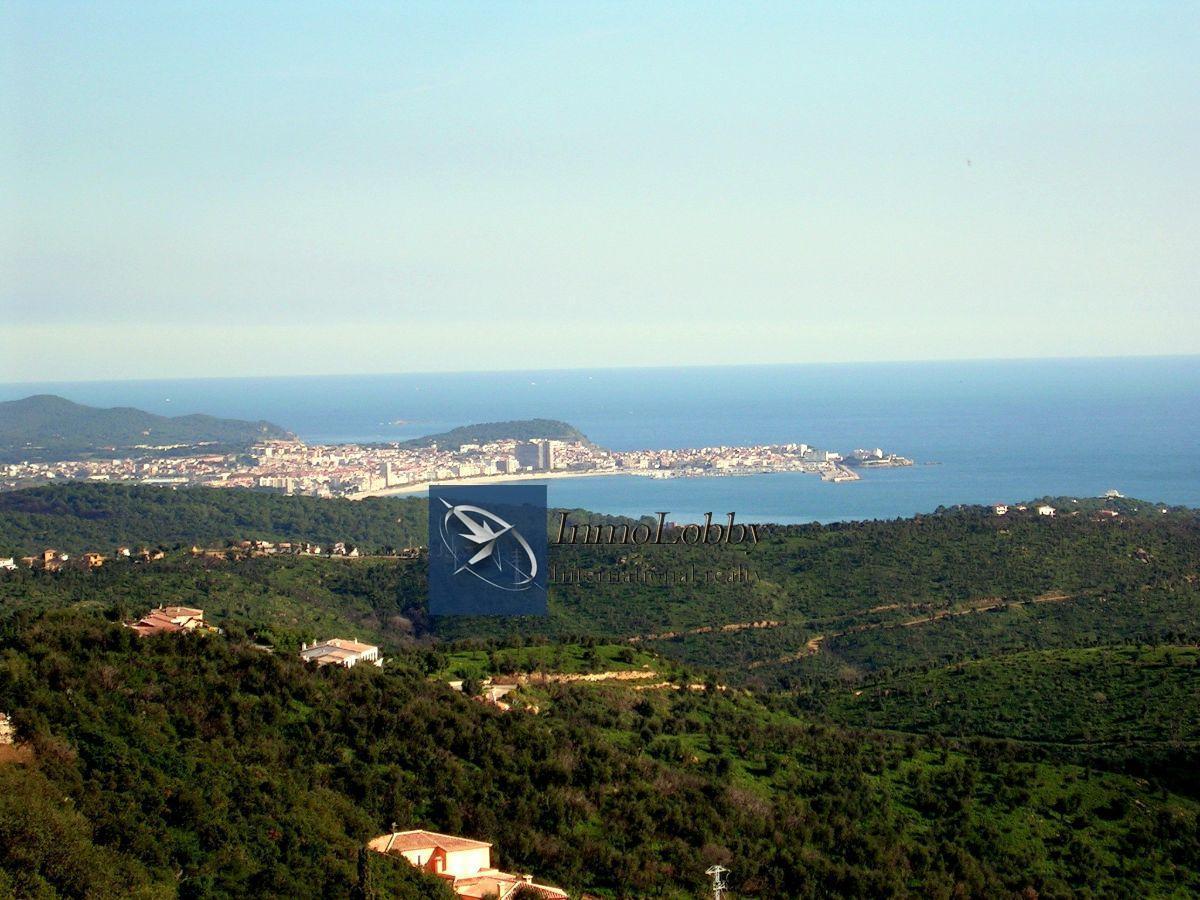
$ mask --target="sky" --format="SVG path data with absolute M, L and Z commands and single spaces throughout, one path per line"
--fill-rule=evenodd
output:
M 0 381 L 24 381 L 620 366 L 1178 354 L 1200 353 L 1200 7 L 1195 3 L 350 3 L 70 3 L 5 1 L 0 18 Z

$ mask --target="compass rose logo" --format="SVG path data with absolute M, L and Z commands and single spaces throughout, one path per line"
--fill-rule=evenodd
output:
M 431 615 L 545 615 L 547 590 L 547 522 L 545 485 L 448 485 L 432 485 L 429 496 L 429 611 Z
M 530 544 L 514 526 L 499 516 L 478 506 L 466 504 L 453 504 L 443 498 L 439 498 L 446 509 L 441 522 L 440 537 L 444 546 L 452 555 L 456 563 L 462 558 L 462 562 L 454 568 L 454 576 L 466 572 L 494 587 L 511 591 L 526 590 L 534 586 L 538 570 L 537 558 Z

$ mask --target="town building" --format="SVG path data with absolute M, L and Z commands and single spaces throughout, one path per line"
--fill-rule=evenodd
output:
M 1043 504 L 1038 506 L 1036 511 L 1039 515 L 1053 517 L 1056 513 L 1056 509 L 1052 506 Z
M 0 558 L 0 570 L 15 570 L 17 566 L 13 557 L 6 558 Z
M 547 900 L 568 900 L 568 894 L 559 888 L 534 882 L 532 876 L 507 873 L 491 867 L 491 843 L 423 830 L 393 831 L 368 841 L 368 849 L 384 855 L 403 858 L 412 865 L 447 881 L 458 897 L 468 900 L 490 897 L 505 900 L 522 886 L 535 891 Z
M 105 561 L 105 557 L 100 553 L 92 551 L 87 551 L 78 558 L 81 566 L 89 569 L 101 567 Z
M 518 465 L 524 468 L 538 469 L 541 456 L 538 444 L 534 442 L 523 442 L 516 445 L 515 450 L 515 455 Z
M 203 610 L 199 609 L 179 606 L 160 606 L 136 622 L 126 625 L 140 636 L 187 631 L 192 631 L 205 628 Z
M 556 442 L 547 440 L 519 442 L 514 449 L 517 462 L 519 466 L 539 471 L 548 471 L 554 468 L 556 460 L 555 454 L 556 448 Z
M 304 642 L 299 656 L 306 662 L 313 662 L 319 667 L 330 665 L 338 665 L 349 669 L 360 663 L 369 663 L 381 668 L 383 661 L 378 647 L 347 639 L 334 638 L 310 645 Z
M 34 556 L 22 557 L 21 562 L 29 568 L 37 568 L 49 572 L 59 571 L 70 558 L 69 554 L 49 548 Z

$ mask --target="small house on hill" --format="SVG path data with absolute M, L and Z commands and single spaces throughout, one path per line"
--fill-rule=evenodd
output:
M 460 899 L 473 900 L 489 897 L 505 900 L 522 887 L 535 891 L 546 900 L 568 900 L 568 894 L 559 888 L 534 882 L 532 875 L 520 875 L 503 872 L 491 866 L 491 843 L 423 830 L 409 830 L 380 835 L 367 843 L 368 849 L 384 855 L 401 857 L 414 866 L 447 881 Z
M 140 636 L 183 631 L 191 631 L 205 627 L 203 610 L 199 609 L 179 606 L 160 606 L 136 622 L 127 625 Z
M 78 561 L 81 567 L 88 569 L 92 569 L 101 567 L 107 559 L 101 554 L 94 551 L 87 551 L 80 556 Z
M 317 666 L 338 665 L 349 669 L 359 663 L 370 663 L 380 668 L 383 661 L 378 647 L 347 639 L 333 638 L 328 640 L 310 645 L 306 643 L 301 646 L 300 658 L 306 662 L 315 662 Z

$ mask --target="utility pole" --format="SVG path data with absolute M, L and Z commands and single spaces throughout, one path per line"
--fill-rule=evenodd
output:
M 727 889 L 726 877 L 730 870 L 720 865 L 714 865 L 706 870 L 706 874 L 712 877 L 713 882 L 712 887 L 714 900 L 724 900 Z

